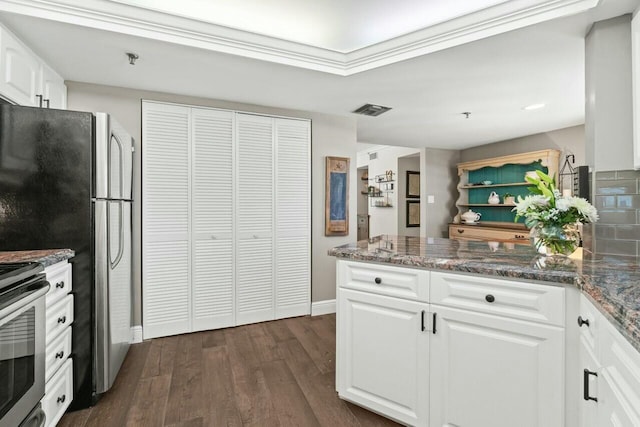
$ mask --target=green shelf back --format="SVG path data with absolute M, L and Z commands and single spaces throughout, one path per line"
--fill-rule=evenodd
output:
M 487 167 L 468 172 L 469 184 L 478 183 L 487 180 L 491 180 L 494 184 L 515 183 L 519 183 L 524 182 L 525 172 L 533 170 L 540 170 L 547 173 L 549 169 L 541 165 L 539 161 L 524 165 L 520 164 L 507 164 L 501 167 Z M 468 196 L 469 204 L 487 204 L 489 196 L 494 190 L 500 197 L 500 203 L 503 203 L 503 194 L 508 193 L 516 197 L 529 195 L 528 186 L 506 186 L 504 187 L 481 187 L 468 189 Z M 481 221 L 497 221 L 512 222 L 515 217 L 515 213 L 511 212 L 512 206 L 506 206 L 502 207 L 471 207 L 475 211 L 481 213 Z M 522 218 L 517 222 L 523 222 Z

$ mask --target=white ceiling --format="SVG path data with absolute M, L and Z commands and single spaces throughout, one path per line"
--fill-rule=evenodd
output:
M 344 53 L 363 48 L 502 3 L 510 0 L 405 0 L 399 1 L 377 0 L 247 0 L 182 0 L 178 2 L 174 0 L 111 0 L 116 2 L 172 14 L 250 32 Z
M 155 39 L 4 12 L 0 12 L 0 19 L 68 80 L 173 93 L 277 107 L 349 116 L 352 110 L 367 102 L 393 107 L 392 111 L 375 118 L 358 116 L 358 141 L 376 144 L 457 149 L 465 148 L 584 123 L 584 36 L 591 22 L 633 11 L 640 0 L 602 0 L 597 9 L 573 16 L 531 26 L 345 77 L 306 69 L 216 52 Z M 136 66 L 130 66 L 124 54 L 130 50 L 141 55 Z M 548 106 L 543 109 L 525 112 L 524 106 L 541 102 Z M 461 115 L 465 111 L 473 112 L 468 120 Z

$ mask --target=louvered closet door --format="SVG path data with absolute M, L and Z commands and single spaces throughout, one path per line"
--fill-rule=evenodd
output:
M 189 166 L 189 109 L 185 107 L 143 102 L 142 146 L 143 166 L 143 332 L 145 339 L 182 333 L 190 331 L 190 278 L 189 199 L 190 189 Z
M 193 162 L 192 205 L 193 251 L 193 278 L 192 289 L 193 331 L 234 326 L 233 211 L 233 134 L 234 112 L 220 111 L 193 108 L 192 113 Z
M 242 114 L 236 114 L 237 148 L 237 232 L 236 267 L 236 325 L 274 319 L 273 260 L 273 213 L 274 209 L 273 182 L 273 125 L 274 119 L 265 117 Z
M 283 119 L 276 119 L 276 225 L 275 300 L 276 318 L 296 316 L 310 313 L 310 121 Z

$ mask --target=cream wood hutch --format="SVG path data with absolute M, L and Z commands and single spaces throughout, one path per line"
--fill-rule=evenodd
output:
M 531 185 L 524 180 L 525 173 L 529 171 L 540 170 L 558 178 L 560 151 L 551 149 L 465 162 L 458 164 L 459 183 L 457 187 L 459 194 L 456 204 L 458 212 L 449 228 L 449 237 L 454 239 L 498 241 L 517 243 L 529 243 L 529 231 L 522 222 L 514 222 L 515 214 L 512 210 L 515 205 L 509 199 L 505 204 L 505 197 L 515 197 L 529 194 L 527 187 Z M 461 220 L 461 215 L 469 210 L 480 213 L 480 220 L 473 224 L 467 224 Z M 500 202 L 492 204 L 488 203 L 489 196 L 494 192 L 498 194 Z

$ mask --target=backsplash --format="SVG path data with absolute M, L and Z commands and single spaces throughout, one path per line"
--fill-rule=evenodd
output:
M 595 172 L 594 206 L 598 209 L 600 219 L 597 223 L 585 228 L 584 239 L 584 246 L 598 254 L 610 254 L 636 257 L 640 255 L 640 171 L 628 170 Z M 590 179 L 592 185 L 594 180 Z

